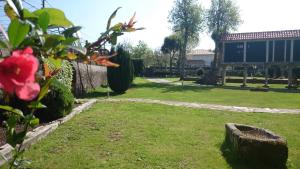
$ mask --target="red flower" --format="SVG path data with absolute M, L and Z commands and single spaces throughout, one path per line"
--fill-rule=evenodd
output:
M 40 90 L 40 86 L 35 82 L 35 74 L 38 69 L 38 60 L 33 56 L 33 52 L 31 48 L 25 48 L 27 49 L 14 51 L 11 56 L 8 57 L 1 61 L 0 62 L 0 88 L 4 89 L 7 92 L 11 94 L 15 92 L 18 97 L 23 100 L 28 101 L 32 100 L 38 95 Z

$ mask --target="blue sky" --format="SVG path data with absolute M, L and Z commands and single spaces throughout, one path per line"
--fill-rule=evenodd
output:
M 64 10 L 68 18 L 76 25 L 82 26 L 82 37 L 90 41 L 94 41 L 105 29 L 107 20 L 111 13 L 118 7 L 122 7 L 114 21 L 114 23 L 128 21 L 135 11 L 137 14 L 137 27 L 146 27 L 146 30 L 141 31 L 128 34 L 120 39 L 121 42 L 125 40 L 136 44 L 140 40 L 144 41 L 152 48 L 160 48 L 163 42 L 164 37 L 172 33 L 170 25 L 167 18 L 173 5 L 173 0 L 92 0 L 48 0 L 49 4 L 46 4 L 49 8 L 49 5 Z M 234 0 L 240 8 L 241 16 L 244 22 L 237 31 L 241 32 L 264 31 L 281 30 L 300 29 L 300 0 Z M 205 31 L 201 36 L 201 40 L 198 48 L 211 49 L 215 48 L 213 42 Z M 211 0 L 198 0 L 206 9 L 209 8 Z M 38 6 L 40 6 L 40 0 L 24 0 Z

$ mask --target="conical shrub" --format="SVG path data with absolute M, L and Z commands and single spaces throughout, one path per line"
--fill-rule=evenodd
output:
M 111 58 L 110 61 L 111 61 L 120 65 L 120 66 L 116 68 L 112 67 L 108 67 L 107 74 L 109 87 L 115 92 L 118 93 L 122 93 L 126 92 L 131 85 L 134 77 L 134 73 L 133 66 L 132 62 L 130 58 L 130 54 L 129 52 L 124 50 L 123 47 L 119 46 L 117 49 L 117 56 Z

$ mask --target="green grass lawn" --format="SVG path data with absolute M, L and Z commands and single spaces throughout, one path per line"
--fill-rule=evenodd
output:
M 284 88 L 284 85 L 271 85 L 271 88 L 269 92 L 254 92 L 247 89 L 243 89 L 238 86 L 241 84 L 228 84 L 223 87 L 187 86 L 179 86 L 164 84 L 157 84 L 149 82 L 141 78 L 137 78 L 132 88 L 122 95 L 112 96 L 119 98 L 147 98 L 152 99 L 171 100 L 189 102 L 212 103 L 226 105 L 246 106 L 255 107 L 285 108 L 300 108 L 300 90 L 288 90 Z M 106 96 L 106 89 L 100 88 L 96 91 L 89 93 L 88 97 L 102 97 Z M 249 86 L 255 87 L 260 85 L 254 84 Z
M 150 104 L 122 103 L 106 103 L 100 102 L 87 111 L 77 116 L 67 123 L 61 126 L 47 138 L 32 146 L 30 150 L 25 153 L 26 159 L 32 160 L 32 164 L 27 168 L 38 169 L 60 169 L 109 168 L 113 169 L 117 168 L 136 169 L 146 168 L 153 169 L 168 168 L 166 169 L 186 168 L 209 169 L 224 169 L 228 168 L 239 169 L 251 169 L 233 157 L 229 149 L 223 146 L 225 128 L 224 127 L 225 123 L 232 122 L 248 124 L 269 129 L 287 138 L 289 149 L 289 159 L 287 165 L 289 169 L 300 169 L 300 116 L 296 115 L 282 115 L 251 113 L 237 113 L 218 111 L 191 109 L 160 105 Z

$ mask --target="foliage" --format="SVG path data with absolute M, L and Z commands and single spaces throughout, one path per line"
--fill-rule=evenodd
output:
M 242 21 L 241 20 L 239 12 L 239 8 L 236 5 L 232 0 L 212 0 L 210 9 L 207 12 L 207 21 L 208 29 L 212 34 L 211 36 L 215 43 L 216 48 L 215 51 L 214 66 L 217 67 L 220 61 L 219 55 L 220 43 L 219 45 L 222 36 L 227 33 L 231 31 L 236 30 Z
M 65 85 L 68 91 L 71 91 L 72 89 L 73 71 L 73 67 L 70 61 L 66 60 L 63 60 L 61 64 L 61 68 L 60 70 L 54 77 Z M 48 60 L 49 59 L 44 59 L 44 63 L 46 63 L 51 71 L 55 71 L 55 65 Z
M 143 59 L 132 59 L 132 63 L 134 68 L 134 76 L 141 76 L 144 70 L 144 63 Z
M 122 47 L 123 46 L 119 46 L 117 50 L 118 55 L 110 59 L 111 61 L 120 65 L 120 67 L 116 68 L 108 68 L 107 73 L 108 82 L 109 86 L 114 92 L 119 93 L 124 93 L 130 86 L 133 80 L 133 74 L 134 72 L 132 63 L 129 52 L 124 50 Z
M 184 74 L 184 69 L 186 57 L 186 53 L 189 41 L 190 42 L 198 39 L 199 35 L 200 32 L 203 31 L 204 16 L 204 12 L 203 8 L 199 5 L 197 3 L 195 0 L 177 0 L 175 1 L 175 5 L 173 8 L 170 13 L 169 20 L 173 25 L 173 29 L 175 32 L 179 32 L 180 38 L 182 42 L 180 46 L 180 71 L 181 78 L 183 78 Z
M 153 64 L 153 53 L 152 49 L 148 47 L 148 46 L 145 42 L 141 41 L 139 41 L 139 44 L 137 46 L 133 47 L 131 51 L 130 50 L 131 56 L 134 59 L 143 59 L 144 61 L 144 65 L 147 67 Z
M 172 74 L 172 68 L 174 59 L 175 61 L 176 54 L 179 50 L 180 46 L 180 41 L 179 37 L 175 34 L 174 34 L 170 36 L 169 36 L 164 39 L 164 43 L 162 47 L 161 46 L 161 50 L 164 54 L 168 54 L 170 55 L 169 70 L 170 74 Z
M 46 107 L 47 105 L 47 109 L 42 109 L 37 112 L 36 115 L 40 120 L 45 121 L 50 121 L 63 117 L 67 115 L 71 112 L 74 102 L 74 97 L 70 90 L 69 90 L 63 82 L 56 79 L 54 79 L 51 84 L 49 90 L 50 88 L 50 91 L 41 101 Z
M 11 145 L 15 149 L 15 153 L 10 163 L 10 168 L 14 167 L 19 168 L 26 162 L 20 158 L 23 152 L 23 143 L 29 128 L 34 127 L 39 124 L 39 120 L 35 116 L 36 110 L 46 108 L 43 102 L 49 105 L 48 110 L 53 111 L 57 110 L 57 113 L 50 117 L 60 117 L 68 113 L 72 107 L 74 99 L 69 89 L 60 84 L 57 79 L 61 79 L 62 81 L 70 84 L 71 74 L 71 69 L 69 64 L 66 60 L 77 60 L 88 62 L 94 62 L 108 66 L 117 66 L 109 61 L 106 53 L 101 53 L 101 51 L 107 51 L 103 46 L 107 43 L 115 45 L 117 41 L 117 37 L 122 35 L 126 32 L 132 32 L 144 28 L 134 28 L 135 20 L 134 22 L 135 14 L 128 23 L 119 23 L 111 27 L 111 21 L 116 15 L 119 8 L 112 14 L 108 21 L 106 32 L 102 33 L 99 39 L 95 42 L 91 44 L 85 49 L 80 49 L 72 45 L 79 38 L 72 36 L 82 27 L 73 26 L 72 22 L 67 19 L 63 11 L 53 8 L 46 8 L 30 11 L 24 8 L 21 0 L 6 0 L 6 4 L 4 8 L 6 15 L 10 18 L 10 22 L 7 34 L 0 25 L 0 30 L 5 39 L 0 41 L 0 49 L 7 52 L 1 52 L 0 57 L 0 87 L 4 92 L 5 103 L 0 105 L 0 109 L 9 116 L 5 124 L 7 131 L 7 143 Z M 13 101 L 15 94 L 19 99 L 27 101 L 25 104 L 29 111 L 23 112 L 17 108 L 8 106 L 11 101 Z M 58 27 L 66 29 L 62 34 L 49 34 L 49 29 L 59 28 Z M 22 131 L 16 132 L 17 123 L 24 127 Z M 51 89 L 50 95 L 44 98 Z M 99 50 L 101 55 L 95 54 Z M 41 70 L 43 66 L 44 70 Z
M 153 61 L 154 60 L 153 66 L 167 69 L 167 68 L 169 61 L 169 57 L 168 55 L 163 53 L 164 52 L 160 52 L 162 51 L 158 49 L 154 51 Z

